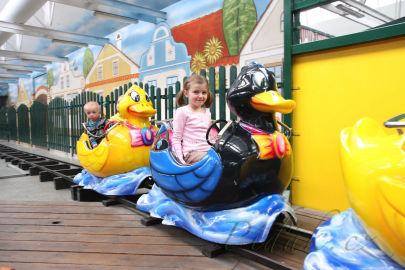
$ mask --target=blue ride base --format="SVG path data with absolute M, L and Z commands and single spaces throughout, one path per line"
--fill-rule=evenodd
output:
M 346 211 L 334 216 L 316 229 L 312 238 L 310 252 L 305 259 L 303 269 L 317 269 L 322 270 L 331 269 L 345 269 L 349 270 L 358 269 L 379 269 L 383 270 L 394 269 L 405 269 L 395 262 L 377 246 L 366 232 L 356 216 L 352 208 Z
M 116 196 L 132 195 L 136 192 L 143 180 L 144 180 L 148 177 L 151 177 L 150 167 L 141 167 L 126 173 L 115 175 L 109 176 L 104 178 L 98 177 L 92 174 L 85 170 L 78 174 L 74 177 L 73 182 L 84 187 L 85 188 L 94 190 L 99 193 L 105 195 L 118 195 Z
M 295 220 L 295 216 L 293 210 L 283 196 L 276 194 L 266 196 L 248 206 L 232 209 L 208 212 L 198 211 L 178 203 L 169 198 L 162 192 L 160 188 L 154 185 L 148 194 L 142 195 L 137 202 L 137 208 L 145 212 L 149 212 L 152 217 L 161 218 L 163 224 L 180 227 L 201 238 L 211 242 L 222 244 L 239 245 L 264 242 L 266 239 L 274 221 L 280 213 L 286 212 Z

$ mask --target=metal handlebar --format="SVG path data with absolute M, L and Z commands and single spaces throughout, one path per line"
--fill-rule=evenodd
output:
M 388 128 L 401 128 L 405 127 L 405 121 L 398 121 L 405 118 L 405 114 L 401 114 L 401 115 L 396 116 L 384 122 L 384 126 Z
M 284 135 L 288 138 L 286 139 L 290 139 L 292 132 L 292 128 L 289 127 L 289 126 L 282 122 L 277 120 L 277 123 L 283 127 L 285 128 L 287 134 Z

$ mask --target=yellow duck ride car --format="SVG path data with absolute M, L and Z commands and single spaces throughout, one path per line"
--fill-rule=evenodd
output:
M 384 129 L 383 125 L 370 118 L 366 118 L 357 122 L 354 127 L 344 129 L 341 134 L 341 159 L 347 193 L 351 205 L 367 233 L 387 255 L 403 266 L 405 266 L 405 136 L 402 129 L 398 129 L 396 134 L 393 130 Z M 395 127 L 405 127 L 405 122 L 393 122 Z
M 115 125 L 106 132 L 105 137 L 97 147 L 93 149 L 89 148 L 88 137 L 84 132 L 77 143 L 77 154 L 80 162 L 84 169 L 96 176 L 105 177 L 128 172 L 140 167 L 149 166 L 149 151 L 153 141 L 156 132 L 156 128 L 150 124 L 149 117 L 153 116 L 156 112 L 149 97 L 141 87 L 134 85 L 128 90 L 119 103 L 118 109 L 121 117 L 126 120 Z

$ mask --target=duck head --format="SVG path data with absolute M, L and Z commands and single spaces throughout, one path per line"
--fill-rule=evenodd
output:
M 137 85 L 134 85 L 127 91 L 122 99 L 119 103 L 118 109 L 121 116 L 127 120 L 127 122 L 140 128 L 145 127 L 150 127 L 149 117 L 154 116 L 156 111 L 153 107 L 151 100 L 146 92 L 142 88 Z
M 289 113 L 295 108 L 295 101 L 291 100 L 286 100 L 279 94 L 276 81 L 273 73 L 259 64 L 254 63 L 244 67 L 243 67 L 237 78 L 231 86 L 227 94 L 227 103 L 231 111 L 241 119 L 241 120 L 249 122 L 255 122 L 260 118 L 264 117 L 273 120 L 275 112 L 285 113 Z

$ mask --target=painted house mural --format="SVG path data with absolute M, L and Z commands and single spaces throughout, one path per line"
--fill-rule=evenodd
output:
M 205 69 L 210 67 L 214 67 L 223 65 L 227 66 L 239 63 L 239 55 L 231 56 L 228 50 L 223 32 L 222 23 L 222 10 L 220 10 L 197 19 L 172 28 L 173 39 L 177 42 L 181 42 L 185 44 L 188 52 L 192 57 L 190 68 L 192 72 L 199 73 L 201 69 Z
M 274 72 L 278 83 L 281 82 L 282 70 L 282 63 L 284 55 L 284 6 L 282 0 L 272 0 L 259 20 L 242 49 L 240 53 L 240 67 L 248 64 L 253 61 L 260 63 Z M 300 39 L 302 43 L 329 38 L 330 36 L 323 35 L 323 34 L 312 29 L 302 27 L 300 30 Z
M 114 89 L 130 82 L 139 82 L 139 66 L 118 48 L 108 42 L 103 48 L 96 59 L 89 72 L 86 78 L 85 90 L 93 92 L 105 96 L 109 95 Z M 117 37 L 121 38 L 120 33 Z
M 225 66 L 227 75 L 232 64 L 236 65 L 239 71 L 241 51 L 252 32 L 256 24 L 270 3 L 281 1 L 272 0 L 238 0 L 206 1 L 182 0 L 163 9 L 168 15 L 166 21 L 157 24 L 141 21 L 136 24 L 130 24 L 105 36 L 111 41 L 103 46 L 90 45 L 86 48 L 81 48 L 66 55 L 69 60 L 65 63 L 54 63 L 47 65 L 47 72 L 43 79 L 36 81 L 35 77 L 41 74 L 34 73 L 30 82 L 25 84 L 28 94 L 34 98 L 48 89 L 48 100 L 57 97 L 62 97 L 68 101 L 83 90 L 98 93 L 106 96 L 114 89 L 130 82 L 141 82 L 156 86 L 164 89 L 194 72 L 213 67 L 217 70 L 221 66 Z M 84 28 L 88 27 L 85 20 L 80 22 Z M 14 95 L 15 101 L 18 96 Z
M 70 65 L 68 61 L 59 64 L 59 74 L 57 82 L 50 87 L 50 95 L 51 99 L 58 97 L 63 97 L 66 101 L 70 102 L 76 95 L 81 93 L 84 89 L 85 84 L 85 80 L 83 76 L 79 73 L 77 65 L 73 64 L 73 70 Z M 51 83 L 51 77 L 50 72 L 52 69 L 48 71 L 48 83 Z
M 157 25 L 153 34 L 152 40 L 148 49 L 141 57 L 140 81 L 154 86 L 165 87 L 174 86 L 177 81 L 182 81 L 182 78 L 190 75 L 190 63 L 191 57 L 187 54 L 187 50 L 185 45 L 181 43 L 176 43 L 173 39 L 169 26 L 165 23 L 161 23 Z
M 271 69 L 276 75 L 277 82 L 281 82 L 282 61 L 284 56 L 284 42 L 283 19 L 283 0 L 272 0 L 259 20 L 243 47 L 240 53 L 240 65 L 241 67 L 254 61 L 262 64 L 266 67 Z

